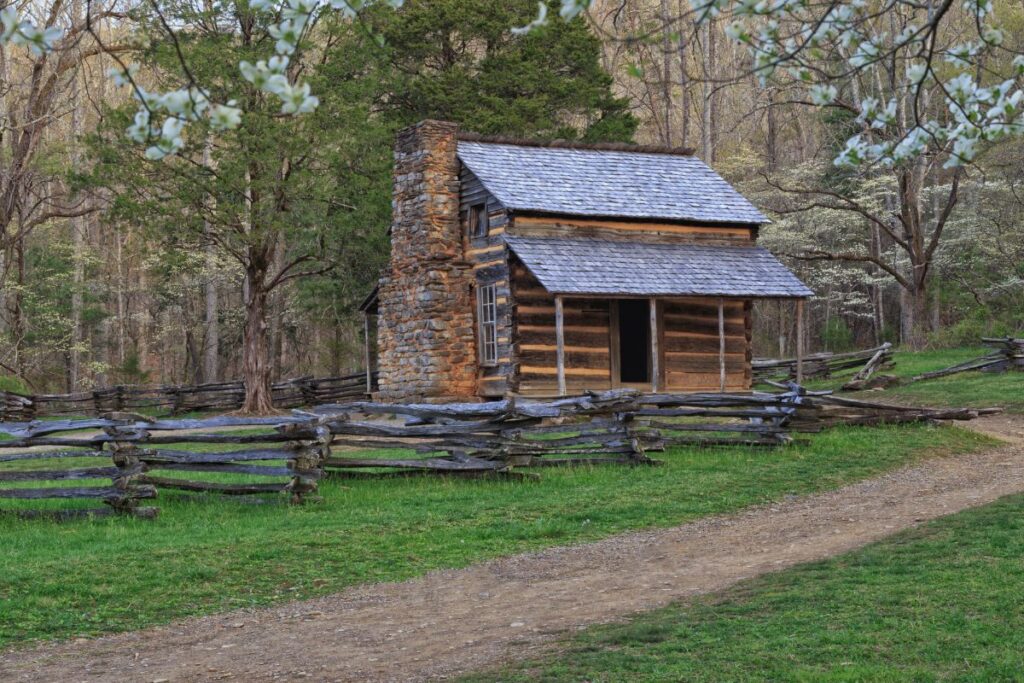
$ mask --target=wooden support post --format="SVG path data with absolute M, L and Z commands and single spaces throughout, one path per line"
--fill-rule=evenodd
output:
M 657 301 L 654 297 L 649 300 L 650 316 L 651 363 L 651 380 L 652 392 L 659 392 L 660 369 L 659 356 L 659 331 L 657 309 Z
M 610 337 L 609 344 L 610 360 L 609 364 L 610 370 L 610 385 L 613 389 L 621 387 L 621 368 L 620 363 L 621 347 L 619 317 L 619 300 L 609 300 L 609 325 Z
M 372 372 L 371 361 L 370 338 L 370 316 L 369 312 L 364 312 L 364 360 L 366 376 L 366 395 L 372 394 Z
M 555 302 L 557 370 L 558 392 L 561 397 L 567 394 L 565 373 L 564 342 L 564 308 L 562 296 L 555 296 Z
M 804 344 L 804 300 L 799 298 L 796 302 L 796 337 L 796 383 L 802 386 L 803 380 L 803 366 Z
M 718 302 L 718 323 L 719 345 L 719 363 L 720 385 L 720 393 L 726 392 L 726 368 L 725 351 L 726 347 L 724 313 L 724 299 L 720 298 Z

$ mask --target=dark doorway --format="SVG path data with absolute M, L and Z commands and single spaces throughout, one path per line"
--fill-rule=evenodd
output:
M 619 366 L 620 370 L 620 382 L 625 383 L 644 383 L 650 381 L 651 344 L 650 339 L 650 309 L 648 300 L 635 300 L 626 299 L 618 301 Z

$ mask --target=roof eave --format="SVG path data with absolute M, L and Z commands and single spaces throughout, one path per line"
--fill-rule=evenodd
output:
M 648 223 L 655 222 L 702 227 L 718 227 L 737 226 L 757 228 L 772 222 L 762 215 L 763 222 L 727 220 L 713 220 L 657 216 L 615 215 L 581 212 L 557 212 L 525 207 L 506 206 L 510 214 L 517 215 L 541 217 L 556 217 L 585 218 L 589 220 L 602 220 L 637 223 Z

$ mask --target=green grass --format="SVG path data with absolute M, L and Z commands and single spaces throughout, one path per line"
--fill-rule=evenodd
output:
M 854 397 L 907 404 L 942 407 L 1001 407 L 1012 413 L 1024 413 L 1024 372 L 988 373 L 972 371 L 887 389 L 883 391 L 856 392 L 849 395 Z M 922 373 L 941 369 L 986 355 L 992 350 L 980 346 L 973 348 L 963 348 L 916 352 L 897 350 L 894 356 L 896 366 L 883 372 L 903 378 L 909 378 Z M 854 369 L 840 373 L 826 380 L 811 380 L 806 383 L 807 387 L 814 390 L 837 389 L 858 370 Z M 764 385 L 764 390 L 775 390 Z
M 999 406 L 1012 413 L 1024 413 L 1024 373 L 1018 372 L 990 373 L 971 371 L 936 379 L 926 380 L 880 392 L 879 396 L 890 396 L 902 402 L 933 406 L 979 407 Z M 896 365 L 892 373 L 902 377 L 911 377 L 918 374 L 948 367 L 958 363 L 986 355 L 990 350 L 983 347 L 919 352 L 896 352 L 895 357 Z
M 576 637 L 554 656 L 467 679 L 481 681 L 1020 681 L 1024 668 L 1024 496 L 1013 496 L 984 507 L 956 514 L 832 560 L 809 564 L 742 583 L 725 592 L 635 617 L 628 623 L 589 629 Z
M 464 566 L 491 557 L 555 545 L 592 540 L 630 529 L 673 525 L 702 516 L 841 485 L 928 456 L 972 451 L 992 443 L 983 437 L 954 428 L 921 426 L 894 428 L 843 428 L 812 436 L 810 443 L 774 451 L 743 448 L 675 449 L 659 457 L 666 463 L 660 467 L 601 467 L 543 471 L 537 482 L 475 481 L 441 479 L 329 480 L 322 483 L 323 502 L 302 507 L 245 504 L 217 499 L 185 500 L 164 493 L 157 502 L 162 513 L 155 522 L 120 518 L 65 523 L 0 517 L 0 645 L 126 630 L 185 616 L 275 603 L 334 592 L 357 583 L 406 579 L 437 568 Z

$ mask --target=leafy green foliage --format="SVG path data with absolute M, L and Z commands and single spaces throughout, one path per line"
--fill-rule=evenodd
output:
M 637 125 L 626 100 L 612 95 L 612 78 L 601 68 L 601 43 L 584 22 L 553 21 L 523 36 L 511 35 L 509 28 L 527 23 L 537 13 L 535 0 L 483 3 L 466 0 L 409 0 L 399 13 L 383 12 L 377 28 L 386 41 L 386 62 L 382 70 L 381 100 L 388 118 L 403 126 L 428 117 L 459 122 L 466 131 L 536 138 L 558 138 L 612 141 L 630 141 Z

